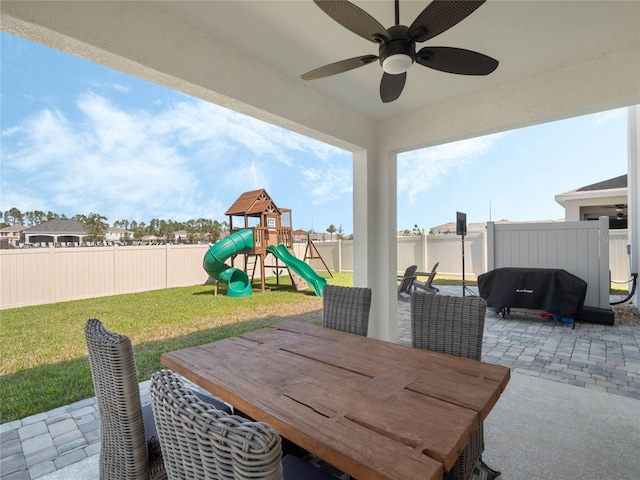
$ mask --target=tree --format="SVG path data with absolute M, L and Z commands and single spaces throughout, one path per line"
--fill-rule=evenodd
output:
M 11 226 L 16 225 L 23 225 L 24 220 L 24 216 L 19 209 L 14 207 L 9 210 L 4 212 L 5 223 Z
M 330 233 L 330 240 L 332 241 L 333 232 L 334 234 L 337 230 L 336 227 L 332 224 L 327 228 L 327 232 Z
M 88 216 L 80 215 L 80 217 L 84 217 L 84 221 L 83 224 L 85 228 L 87 235 L 87 239 L 90 241 L 99 241 L 104 239 L 104 236 L 107 229 L 108 228 L 107 217 L 96 213 L 90 213 Z
M 86 227 L 87 222 L 88 218 L 86 215 L 82 214 L 75 214 L 71 219 L 83 224 Z
M 133 225 L 134 221 L 133 223 L 132 221 L 131 228 L 133 231 L 133 238 L 136 240 L 141 240 L 144 235 L 145 237 L 146 231 L 146 226 L 145 222 L 136 223 L 136 224 L 135 228 Z
M 129 221 L 125 219 L 121 219 L 123 220 L 118 220 L 114 222 L 113 226 L 116 228 L 121 228 L 127 230 L 129 229 Z
M 216 220 L 203 218 L 193 219 L 183 222 L 153 218 L 148 225 L 144 222 L 130 221 L 126 219 L 117 220 L 113 222 L 113 227 L 125 229 L 129 231 L 122 241 L 129 242 L 134 239 L 139 240 L 146 235 L 152 235 L 162 238 L 168 243 L 173 243 L 175 239 L 175 231 L 188 230 L 187 243 L 196 243 L 201 240 L 206 240 L 211 243 L 218 242 L 222 232 L 229 230 L 229 225 L 226 221 L 220 222 Z M 57 219 L 64 219 L 68 217 L 49 211 L 45 213 L 38 210 L 23 213 L 15 207 L 0 213 L 0 228 L 15 225 L 22 224 L 26 221 L 29 226 L 37 225 L 46 221 Z M 86 214 L 76 214 L 71 218 L 81 223 L 84 227 L 89 241 L 97 241 L 103 239 L 109 226 L 106 222 L 107 218 L 96 213 Z
M 151 219 L 146 231 L 148 235 L 160 236 L 160 220 L 156 218 L 152 218 L 154 219 Z
M 43 223 L 46 219 L 46 215 L 41 211 L 36 210 L 32 211 L 25 212 L 24 217 L 26 218 L 27 226 L 31 227 Z
M 337 239 L 340 240 L 344 240 L 344 233 L 343 228 L 341 223 L 337 230 Z
M 198 241 L 198 235 L 194 230 L 189 228 L 188 230 L 187 228 L 187 234 L 186 243 L 189 244 L 196 244 Z

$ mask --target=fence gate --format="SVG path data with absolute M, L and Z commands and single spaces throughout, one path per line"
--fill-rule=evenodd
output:
M 488 270 L 505 267 L 546 268 L 563 269 L 587 282 L 587 292 L 584 305 L 601 308 L 609 308 L 610 281 L 609 276 L 609 236 L 608 217 L 602 217 L 597 221 L 544 223 L 498 224 L 487 222 L 487 264 Z

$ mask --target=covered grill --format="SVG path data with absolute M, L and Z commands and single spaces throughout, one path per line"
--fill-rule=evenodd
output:
M 522 308 L 545 311 L 561 318 L 574 318 L 577 312 L 582 308 L 586 294 L 587 284 L 584 280 L 561 269 L 517 268 L 499 268 L 478 276 L 479 295 L 487 301 L 488 306 L 500 309 L 501 313 L 512 308 Z

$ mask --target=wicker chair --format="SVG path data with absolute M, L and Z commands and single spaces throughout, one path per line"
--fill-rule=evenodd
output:
M 170 480 L 280 480 L 284 479 L 327 480 L 331 477 L 298 458 L 287 456 L 282 460 L 281 439 L 278 433 L 265 423 L 252 421 L 244 417 L 227 414 L 202 401 L 190 392 L 176 375 L 168 370 L 162 370 L 153 375 L 150 388 L 150 396 L 164 458 L 165 466 Z
M 107 331 L 99 319 L 89 319 L 86 324 L 84 332 L 88 350 L 92 376 L 99 409 L 101 425 L 100 480 L 123 479 L 133 480 L 162 479 L 167 478 L 160 455 L 152 456 L 147 452 L 157 450 L 156 445 L 150 442 L 148 450 L 138 384 L 136 377 L 132 343 L 128 337 Z
M 162 459 L 162 455 L 151 408 L 151 405 L 141 406 L 139 386 L 136 376 L 133 347 L 130 339 L 126 336 L 108 331 L 99 319 L 89 319 L 86 324 L 84 331 L 94 387 L 97 399 L 101 425 L 100 480 L 112 480 L 167 479 Z M 214 398 L 198 392 L 204 401 L 214 404 L 217 408 L 231 410 L 226 404 Z
M 372 292 L 370 288 L 347 287 L 328 285 L 324 288 L 323 297 L 323 326 L 329 328 L 363 336 L 367 336 L 368 330 L 369 315 Z
M 421 293 L 414 293 L 411 297 L 412 345 L 419 348 L 477 360 L 481 360 L 483 333 L 487 304 L 481 297 L 459 297 Z M 445 479 L 465 480 L 469 479 L 474 469 L 481 460 L 481 455 L 484 449 L 483 425 L 481 424 L 468 443 L 451 470 L 444 475 Z M 489 472 L 491 478 L 500 474 L 483 465 Z

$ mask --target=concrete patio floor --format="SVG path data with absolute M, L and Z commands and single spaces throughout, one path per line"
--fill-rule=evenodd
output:
M 485 422 L 485 436 L 486 448 L 483 458 L 492 467 L 501 469 L 503 480 L 601 480 L 607 478 L 621 480 L 637 480 L 640 469 L 640 456 L 636 453 L 640 440 L 640 404 L 638 400 L 531 376 L 527 371 L 516 369 L 505 392 Z M 98 455 L 93 455 L 79 462 L 40 478 L 44 480 L 98 480 Z
M 640 326 L 623 325 L 610 327 L 579 323 L 574 329 L 529 315 L 517 315 L 504 319 L 488 311 L 483 344 L 483 360 L 508 366 L 512 369 L 512 378 L 504 393 L 485 422 L 485 451 L 483 458 L 489 465 L 502 471 L 504 480 L 598 480 L 603 479 L 638 480 L 640 471 L 640 456 L 637 452 L 640 441 Z M 1 480 L 27 480 L 98 479 L 98 461 L 99 443 L 95 399 L 88 399 L 71 406 L 0 426 L 2 459 Z M 47 444 L 48 451 L 59 453 L 38 459 L 38 452 L 34 453 L 21 469 L 16 469 L 16 460 L 25 459 L 24 447 L 30 451 L 37 447 L 33 437 L 21 439 L 20 433 L 35 429 L 37 424 L 44 429 L 39 441 Z M 400 342 L 410 345 L 409 302 L 398 302 Z M 443 287 L 440 294 L 461 295 L 460 288 Z M 148 381 L 141 384 L 143 402 L 148 401 Z M 16 451 L 12 457 L 5 455 L 7 447 Z M 61 432 L 55 436 L 56 424 Z

